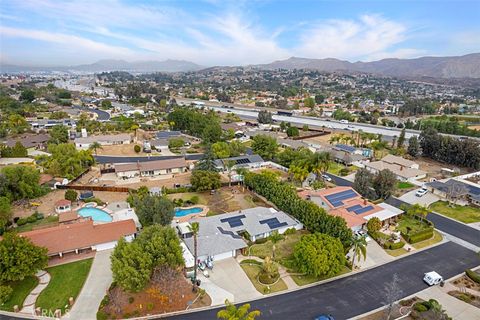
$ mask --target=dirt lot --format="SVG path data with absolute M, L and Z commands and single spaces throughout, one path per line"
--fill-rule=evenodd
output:
M 470 126 L 467 128 L 474 130 L 480 130 L 480 125 L 472 125 L 474 126 Z
M 26 217 L 31 215 L 36 211 L 42 213 L 46 216 L 54 214 L 54 206 L 55 202 L 61 199 L 64 199 L 65 190 L 54 190 L 46 195 L 40 198 L 30 200 L 29 205 L 15 205 L 13 208 L 13 217 Z M 125 201 L 128 195 L 127 193 L 111 192 L 105 192 L 94 192 L 94 196 L 100 199 L 105 202 Z M 37 205 L 32 205 L 30 204 L 39 204 Z
M 122 156 L 138 156 L 159 155 L 174 155 L 170 151 L 166 151 L 161 153 L 154 152 L 149 154 L 144 152 L 136 153 L 134 149 L 135 144 L 131 143 L 133 144 L 117 145 L 103 146 L 102 149 L 97 149 L 97 155 L 101 155 Z M 142 146 L 142 143 L 138 142 L 137 145 Z
M 420 170 L 426 171 L 428 173 L 428 177 L 431 178 L 435 177 L 436 178 L 443 178 L 441 171 L 442 168 L 456 169 L 460 169 L 460 174 L 465 174 L 471 171 L 473 171 L 466 168 L 461 167 L 457 167 L 450 165 L 438 162 L 428 158 L 420 157 L 413 160 L 414 161 L 419 164 L 420 168 Z

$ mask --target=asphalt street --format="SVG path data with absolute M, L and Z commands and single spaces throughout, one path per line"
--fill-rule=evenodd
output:
M 319 314 L 326 313 L 332 314 L 336 320 L 349 318 L 375 309 L 387 304 L 387 286 L 392 283 L 392 278 L 395 273 L 399 279 L 397 291 L 402 298 L 428 288 L 422 280 L 424 273 L 434 270 L 441 274 L 446 279 L 463 272 L 468 268 L 472 268 L 480 265 L 480 257 L 474 252 L 452 242 L 444 244 L 410 255 L 387 264 L 334 281 L 304 289 L 262 299 L 251 302 L 252 308 L 262 311 L 261 319 L 289 320 L 294 319 L 312 319 Z M 215 315 L 218 309 L 204 311 L 170 317 L 169 319 L 197 320 L 215 319 Z
M 480 232 L 479 230 L 453 220 L 442 216 L 433 212 L 428 214 L 427 219 L 433 222 L 435 226 L 435 228 L 452 235 L 465 241 L 480 247 Z

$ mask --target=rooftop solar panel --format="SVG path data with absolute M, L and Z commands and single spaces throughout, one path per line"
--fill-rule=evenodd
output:
M 223 228 L 219 227 L 217 227 L 218 229 L 222 234 L 229 235 L 233 238 L 238 239 L 242 239 L 242 237 L 237 234 L 233 233 L 235 232 L 224 230 Z
M 352 206 L 348 208 L 347 209 L 348 212 L 354 211 L 363 207 L 360 205 L 355 205 L 353 206 Z
M 225 222 L 229 224 L 231 228 L 232 228 L 244 225 L 242 224 L 244 223 L 240 220 L 246 217 L 245 215 L 237 215 L 239 216 L 230 217 L 222 219 L 220 219 L 220 222 L 225 223 Z
M 268 225 L 270 229 L 277 229 L 286 225 L 289 223 L 285 222 L 280 223 L 277 218 L 270 218 L 268 219 L 267 219 L 259 221 L 260 224 L 266 224 Z
M 358 209 L 354 211 L 357 214 L 361 214 L 369 211 L 373 209 L 373 206 L 370 205 L 370 206 L 365 207 Z
M 343 205 L 343 200 L 345 200 L 356 197 L 358 195 L 352 190 L 347 190 L 333 194 L 325 196 L 325 198 L 333 205 L 331 206 L 337 207 L 341 205 Z
M 279 223 L 269 224 L 270 229 L 277 229 L 287 225 L 289 224 L 286 222 L 281 222 L 283 223 Z

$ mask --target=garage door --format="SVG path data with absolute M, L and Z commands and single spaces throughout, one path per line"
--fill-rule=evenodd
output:
M 117 242 L 116 241 L 112 241 L 114 242 L 110 242 L 101 244 L 95 246 L 96 250 L 96 251 L 100 251 L 104 250 L 113 249 L 116 245 Z
M 216 261 L 224 259 L 230 258 L 234 256 L 234 251 L 228 251 L 230 252 L 226 252 L 224 253 L 218 254 L 213 257 L 214 261 Z

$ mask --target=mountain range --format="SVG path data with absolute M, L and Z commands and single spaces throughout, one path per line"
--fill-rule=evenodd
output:
M 297 69 L 315 70 L 325 72 L 340 72 L 351 73 L 355 72 L 375 74 L 403 78 L 436 78 L 443 79 L 466 78 L 480 78 L 480 53 L 474 53 L 462 56 L 438 57 L 424 57 L 412 59 L 401 59 L 391 58 L 368 62 L 351 62 L 334 58 L 314 59 L 294 57 L 284 60 L 275 61 L 268 64 L 250 65 L 249 67 L 267 70 L 280 69 L 292 70 Z M 31 67 L 1 64 L 0 72 L 10 73 L 14 72 L 43 71 L 101 72 L 106 71 L 124 71 L 140 73 L 159 72 L 178 72 L 197 71 L 205 68 L 190 61 L 177 60 L 128 62 L 123 60 L 101 60 L 96 63 L 73 66 L 43 67 Z

